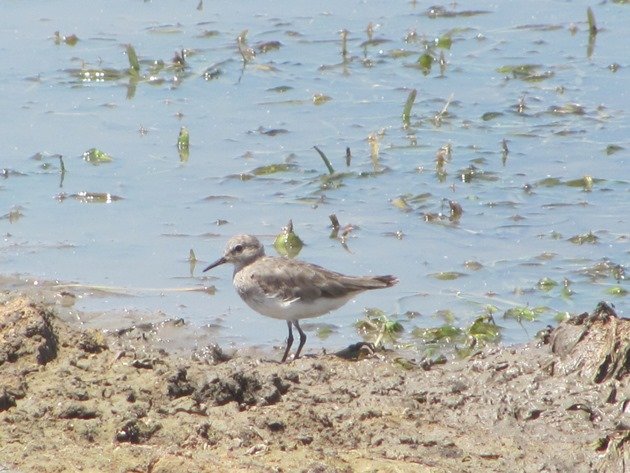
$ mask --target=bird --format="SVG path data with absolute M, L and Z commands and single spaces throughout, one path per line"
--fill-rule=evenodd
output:
M 294 340 L 292 326 L 299 332 L 300 342 L 293 359 L 298 359 L 307 338 L 299 323 L 301 319 L 321 316 L 341 307 L 359 293 L 369 290 L 391 287 L 397 283 L 398 279 L 392 275 L 376 276 L 349 276 L 306 262 L 285 257 L 267 256 L 263 245 L 256 236 L 242 234 L 231 237 L 227 243 L 223 256 L 205 268 L 203 273 L 226 263 L 234 264 L 233 284 L 241 299 L 253 310 L 265 316 L 286 321 L 288 328 L 287 344 L 281 362 L 286 361 Z

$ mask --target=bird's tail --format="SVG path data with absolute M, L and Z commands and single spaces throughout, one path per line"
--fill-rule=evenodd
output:
M 378 287 L 390 287 L 398 283 L 399 279 L 394 276 L 390 275 L 386 275 L 382 276 L 377 276 L 373 278 L 374 280 L 378 281 L 384 285 Z

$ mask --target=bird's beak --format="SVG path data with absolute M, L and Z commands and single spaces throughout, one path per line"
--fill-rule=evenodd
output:
M 221 257 L 220 259 L 211 264 L 202 271 L 205 272 L 213 268 L 222 264 L 226 263 L 227 261 L 225 257 Z

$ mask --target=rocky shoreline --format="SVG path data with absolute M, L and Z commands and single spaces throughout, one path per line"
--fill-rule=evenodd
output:
M 617 317 L 612 308 L 602 303 L 592 313 L 574 317 L 548 333 L 544 340 L 516 347 L 497 347 L 480 351 L 469 358 L 432 366 L 401 361 L 391 352 L 376 352 L 351 360 L 334 355 L 308 356 L 286 364 L 254 356 L 226 356 L 218 347 L 191 355 L 170 355 L 140 331 L 124 330 L 112 333 L 79 329 L 61 320 L 47 307 L 16 294 L 0 306 L 0 472 L 41 472 L 90 471 L 133 472 L 265 471 L 347 472 L 360 471 L 399 472 L 504 471 L 547 472 L 630 471 L 630 320 Z

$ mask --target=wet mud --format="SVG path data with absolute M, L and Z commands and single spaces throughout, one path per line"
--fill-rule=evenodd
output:
M 134 328 L 109 332 L 80 329 L 62 320 L 47 306 L 16 295 L 0 305 L 0 471 L 31 472 L 99 471 L 124 472 L 274 471 L 335 472 L 462 472 L 495 471 L 553 472 L 630 471 L 630 320 L 619 318 L 611 307 L 602 303 L 591 312 L 572 318 L 540 339 L 522 346 L 486 348 L 467 359 L 432 365 L 411 360 L 401 364 L 400 353 L 359 351 L 358 359 L 347 359 L 333 354 L 309 356 L 280 365 L 273 355 L 229 356 L 216 346 L 193 353 L 168 353 L 144 330 Z

